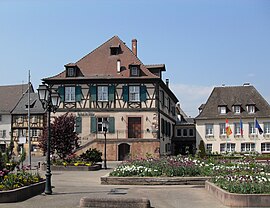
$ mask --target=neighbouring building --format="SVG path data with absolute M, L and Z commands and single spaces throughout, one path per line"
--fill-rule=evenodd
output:
M 176 110 L 178 117 L 174 129 L 174 135 L 172 141 L 172 153 L 173 155 L 177 155 L 182 154 L 180 155 L 195 154 L 196 152 L 196 131 L 195 127 L 194 118 L 188 117 L 185 113 L 180 107 L 180 105 L 176 105 Z
M 28 156 L 29 150 L 28 130 L 28 126 L 29 122 L 30 124 L 31 151 L 34 156 L 43 155 L 43 153 L 40 149 L 38 145 L 38 138 L 43 132 L 43 128 L 46 123 L 46 114 L 44 110 L 40 101 L 37 93 L 31 92 L 30 95 L 27 93 L 23 94 L 23 95 L 11 113 L 12 117 L 11 133 L 13 138 L 15 142 L 15 152 L 16 154 L 21 152 L 23 147 Z M 30 119 L 28 123 L 28 102 L 30 105 Z M 30 96 L 30 101 L 27 96 Z
M 12 85 L 0 86 L 0 95 L 1 99 L 0 104 L 0 147 L 2 151 L 6 151 L 5 150 L 8 144 L 9 145 L 11 138 L 11 113 L 14 108 L 20 99 L 23 95 L 23 94 L 27 93 L 28 89 L 28 84 L 21 84 L 17 85 Z M 33 87 L 29 90 L 33 91 Z
M 220 153 L 225 152 L 249 152 L 270 153 L 270 107 L 267 102 L 253 86 L 247 83 L 242 86 L 229 86 L 215 87 L 212 92 L 206 103 L 199 108 L 200 112 L 198 116 L 195 118 L 196 122 L 196 131 L 197 149 L 201 140 L 203 140 L 207 151 Z
M 122 160 L 129 156 L 132 157 L 144 157 L 147 155 L 158 156 L 171 154 L 171 141 L 173 133 L 173 127 L 176 121 L 175 105 L 179 101 L 169 87 L 169 80 L 163 81 L 162 74 L 165 70 L 165 64 L 144 65 L 137 56 L 137 39 L 132 39 L 132 50 L 127 47 L 125 43 L 116 36 L 115 36 L 79 60 L 75 63 L 70 63 L 65 65 L 65 69 L 57 75 L 43 79 L 51 88 L 57 90 L 61 97 L 61 104 L 55 115 L 67 112 L 72 113 L 76 115 L 76 130 L 79 134 L 80 140 L 82 147 L 78 150 L 78 154 L 89 148 L 96 148 L 100 150 L 104 153 L 104 145 L 105 141 L 104 128 L 105 121 L 109 123 L 108 131 L 106 132 L 107 150 L 107 160 Z

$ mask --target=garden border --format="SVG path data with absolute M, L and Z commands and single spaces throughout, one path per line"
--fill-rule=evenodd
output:
M 236 207 L 269 207 L 270 201 L 270 194 L 244 194 L 230 193 L 224 190 L 212 183 L 206 180 L 205 185 L 205 189 L 212 195 L 213 195 L 225 205 L 227 206 Z
M 44 192 L 45 188 L 45 184 L 46 182 L 44 179 L 44 181 L 26 186 L 11 190 L 4 191 L 0 191 L 0 203 L 6 203 L 23 201 L 32 197 L 40 194 Z
M 94 164 L 96 165 L 88 166 L 69 166 L 51 165 L 51 171 L 96 171 L 101 169 L 102 165 L 100 164 Z M 41 168 L 42 171 L 46 171 L 47 166 L 46 165 L 42 165 Z
M 103 185 L 205 185 L 205 181 L 211 178 L 209 177 L 116 177 L 108 176 L 108 174 L 100 178 L 102 186 Z

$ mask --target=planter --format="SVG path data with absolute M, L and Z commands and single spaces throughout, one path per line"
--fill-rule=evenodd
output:
M 19 202 L 40 194 L 44 192 L 45 188 L 45 185 L 46 181 L 42 181 L 42 182 L 37 183 L 27 186 L 16 189 L 5 191 L 0 191 L 0 203 L 15 202 Z
M 234 207 L 269 207 L 270 203 L 270 194 L 244 194 L 230 193 L 222 189 L 214 184 L 209 182 L 210 181 L 206 181 L 205 184 L 205 189 L 212 195 L 213 195 L 221 201 L 224 205 Z
M 117 177 L 103 176 L 105 177 L 101 177 L 101 184 L 106 185 L 204 185 L 206 180 L 207 180 L 211 177 Z
M 93 171 L 100 170 L 101 168 L 101 164 L 94 164 L 96 165 L 88 166 L 61 166 L 51 165 L 51 171 Z M 46 165 L 42 165 L 41 168 L 41 170 L 46 171 L 47 166 Z

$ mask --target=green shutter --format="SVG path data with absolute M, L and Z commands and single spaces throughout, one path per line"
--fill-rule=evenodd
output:
M 60 97 L 60 101 L 63 102 L 64 102 L 65 90 L 66 89 L 62 86 L 59 86 L 57 92 L 59 93 Z
M 109 101 L 114 101 L 115 97 L 115 86 L 110 86 L 108 87 L 109 95 Z
M 147 97 L 147 93 L 146 86 L 140 86 L 140 101 L 146 101 Z
M 113 117 L 109 117 L 109 133 L 115 133 L 115 118 Z
M 76 86 L 75 89 L 75 96 L 76 102 L 77 102 L 81 101 L 82 96 L 81 87 L 82 86 Z
M 129 98 L 128 94 L 129 96 L 129 87 L 127 86 L 123 86 L 123 93 L 122 91 L 123 95 L 123 100 L 126 102 L 130 101 L 129 100 L 128 96 Z
M 78 134 L 82 132 L 82 118 L 80 117 L 76 117 L 76 133 L 78 133 Z
M 97 128 L 96 119 L 95 117 L 91 117 L 91 133 L 96 133 L 97 132 Z
M 90 89 L 90 93 L 91 101 L 96 101 L 97 99 L 97 87 L 95 86 L 91 86 Z

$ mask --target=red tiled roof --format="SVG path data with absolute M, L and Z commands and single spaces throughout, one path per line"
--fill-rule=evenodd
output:
M 82 74 L 84 79 L 109 78 L 130 78 L 130 74 L 129 65 L 132 64 L 136 65 L 140 65 L 141 72 L 141 76 L 135 78 L 137 79 L 144 78 L 142 79 L 151 78 L 158 78 L 156 75 L 152 74 L 142 62 L 134 54 L 125 44 L 118 36 L 115 36 L 110 39 L 78 61 L 74 65 L 78 66 Z M 65 70 L 59 74 L 55 76 L 48 78 L 43 79 L 45 80 L 57 80 L 66 79 L 66 75 Z M 110 55 L 110 48 L 113 46 L 120 46 L 122 53 L 115 55 Z M 121 72 L 117 74 L 117 61 L 120 60 L 121 64 Z M 78 77 L 75 79 L 80 79 L 83 77 Z M 65 65 L 70 67 L 70 64 Z M 73 80 L 74 78 L 69 77 Z

